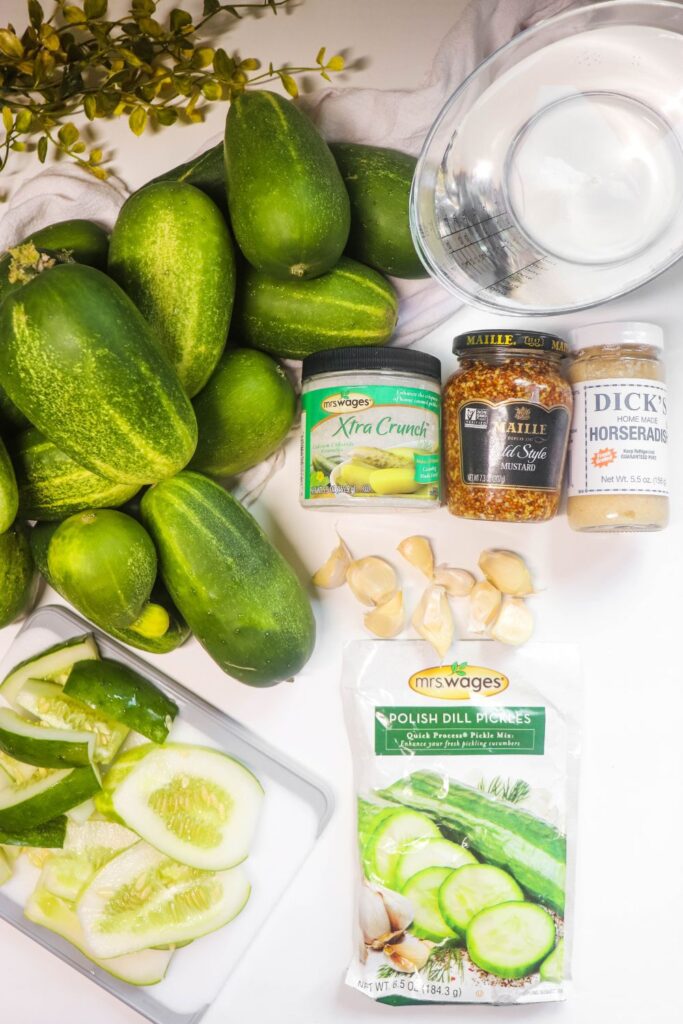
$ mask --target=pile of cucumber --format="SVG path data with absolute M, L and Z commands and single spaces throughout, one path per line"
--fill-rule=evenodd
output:
M 564 837 L 552 826 L 528 812 L 450 779 L 426 771 L 401 779 L 377 795 L 390 802 L 382 805 L 359 801 L 359 836 L 364 876 L 370 884 L 401 893 L 411 903 L 412 919 L 409 929 L 416 937 L 440 944 L 445 942 L 464 946 L 473 965 L 501 979 L 521 980 L 539 971 L 541 981 L 560 983 L 563 978 L 564 941 L 562 935 L 566 857 Z
M 0 693 L 9 706 L 0 708 L 0 886 L 12 876 L 13 865 L 22 850 L 41 866 L 40 875 L 23 911 L 30 920 L 64 937 L 104 970 L 134 985 L 150 985 L 162 980 L 175 949 L 225 925 L 240 913 L 250 896 L 250 885 L 244 868 L 258 820 L 264 790 L 246 766 L 216 749 L 167 740 L 179 708 L 153 684 L 119 661 L 100 657 L 94 637 L 86 634 L 57 645 L 17 665 L 0 684 Z

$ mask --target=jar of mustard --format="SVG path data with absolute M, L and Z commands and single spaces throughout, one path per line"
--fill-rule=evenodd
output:
M 572 409 L 571 386 L 560 373 L 560 363 L 570 351 L 567 342 L 553 335 L 519 330 L 469 332 L 456 337 L 452 347 L 460 366 L 444 387 L 443 404 L 446 494 L 449 511 L 459 517 L 512 522 L 536 522 L 553 518 L 559 505 Z

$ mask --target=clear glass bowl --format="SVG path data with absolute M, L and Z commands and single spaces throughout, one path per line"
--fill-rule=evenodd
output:
M 429 272 L 445 286 L 479 309 L 520 315 L 561 313 L 587 308 L 631 291 L 664 271 L 683 255 L 683 100 L 683 6 L 669 1 L 613 0 L 564 13 L 523 32 L 484 61 L 449 99 L 430 131 L 418 163 L 411 196 L 411 225 L 416 246 Z

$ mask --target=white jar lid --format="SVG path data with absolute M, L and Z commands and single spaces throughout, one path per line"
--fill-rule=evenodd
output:
M 664 340 L 662 328 L 656 324 L 645 322 L 630 321 L 589 323 L 569 330 L 569 338 L 573 352 L 586 348 L 600 346 L 648 346 L 659 350 L 663 349 Z

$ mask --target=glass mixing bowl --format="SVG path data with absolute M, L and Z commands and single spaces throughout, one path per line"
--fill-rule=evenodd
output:
M 477 308 L 517 315 L 562 313 L 592 306 L 631 291 L 661 273 L 683 254 L 683 6 L 672 1 L 615 0 L 565 12 L 520 34 L 481 64 L 450 98 L 431 129 L 418 162 L 411 197 L 411 225 L 416 246 L 429 272 L 449 289 Z

